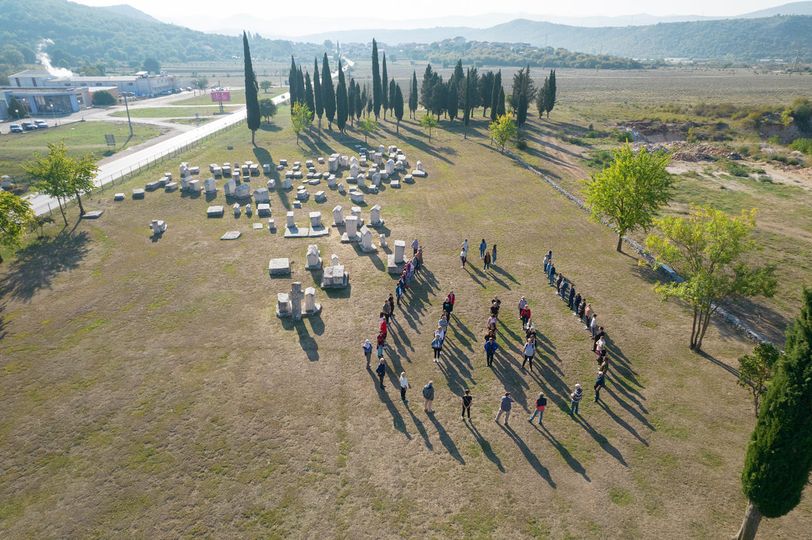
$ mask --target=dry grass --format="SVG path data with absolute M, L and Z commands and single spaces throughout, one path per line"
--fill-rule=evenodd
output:
M 324 259 L 336 252 L 352 274 L 350 294 L 318 295 L 325 308 L 321 318 L 293 324 L 274 317 L 275 293 L 289 289 L 290 280 L 269 280 L 266 268 L 270 256 L 291 256 L 295 278 L 307 285 L 315 281 L 303 268 L 307 242 L 253 230 L 246 218 L 205 219 L 206 201 L 157 192 L 140 201 L 113 203 L 111 190 L 89 205 L 107 210 L 100 222 L 81 222 L 73 233 L 32 245 L 3 269 L 0 448 L 5 471 L 0 490 L 0 532 L 7 537 L 145 536 L 393 538 L 397 537 L 714 538 L 734 532 L 744 508 L 738 476 L 753 420 L 746 394 L 736 385 L 729 366 L 751 346 L 721 327 L 711 329 L 705 358 L 688 353 L 686 309 L 675 303 L 660 303 L 635 259 L 614 252 L 611 232 L 593 223 L 537 178 L 488 148 L 481 122 L 470 140 L 439 130 L 431 143 L 409 122 L 397 137 L 389 124 L 373 140 L 397 144 L 426 165 L 430 178 L 366 199 L 380 204 L 393 240 L 419 238 L 426 246 L 426 268 L 404 309 L 398 311 L 387 357 L 391 371 L 385 392 L 379 392 L 360 352 L 361 340 L 373 336 L 379 307 L 395 283 L 381 268 L 384 254 L 360 255 L 332 235 L 318 241 Z M 245 128 L 232 130 L 178 159 L 203 166 L 214 161 L 301 159 L 347 149 L 357 141 L 330 135 L 297 149 L 282 109 L 277 121 L 283 129 L 262 131 L 253 152 Z M 586 332 L 544 283 L 539 266 L 547 248 L 554 249 L 557 265 L 586 293 L 610 333 L 613 364 L 603 406 L 588 400 L 595 367 Z M 538 372 L 521 373 L 514 305 L 522 294 L 530 301 L 545 344 Z M 453 287 L 459 299 L 441 367 L 431 363 L 430 336 L 444 296 Z M 459 269 L 458 246 L 466 236 L 475 247 L 481 237 L 499 244 L 498 266 L 489 272 Z M 480 341 L 491 296 L 504 301 L 496 368 L 486 369 Z M 812 514 L 808 497 L 791 516 L 762 524 L 764 537 L 802 537 Z M 539 389 L 551 397 L 544 432 L 528 424 L 524 416 Z M 518 399 L 510 431 L 493 424 L 493 416 L 504 387 Z M 577 381 L 587 388 L 581 419 L 573 421 L 565 412 L 567 390 Z M 431 378 L 437 387 L 436 418 L 422 413 L 418 390 Z M 414 387 L 408 408 L 398 400 L 393 373 L 405 368 Z M 466 426 L 458 416 L 461 389 L 473 389 L 474 422 Z M 327 204 L 307 203 L 296 219 L 318 207 L 328 222 L 332 206 L 350 202 L 329 190 Z M 150 241 L 147 221 L 166 218 L 170 231 L 157 242 Z M 290 194 L 279 193 L 271 203 L 279 223 Z M 217 240 L 229 228 L 243 231 L 235 243 Z M 148 172 L 119 192 L 153 178 Z

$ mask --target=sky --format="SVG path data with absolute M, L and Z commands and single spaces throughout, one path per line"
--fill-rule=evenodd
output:
M 294 2 L 271 2 L 264 0 L 73 0 L 79 3 L 94 6 L 127 3 L 159 19 L 179 22 L 186 13 L 190 18 L 202 15 L 213 17 L 253 13 L 264 19 L 279 17 L 297 17 L 310 14 L 318 14 L 324 17 L 347 18 L 349 13 L 368 19 L 394 20 L 403 19 L 419 19 L 460 15 L 480 15 L 495 12 L 506 13 L 566 16 L 613 16 L 645 13 L 655 15 L 690 15 L 713 16 L 736 15 L 783 4 L 792 0 L 683 0 L 679 2 L 656 0 L 570 0 L 566 2 L 531 2 L 527 0 L 500 0 L 496 4 L 491 0 L 408 0 L 409 10 L 399 9 L 381 9 L 382 6 L 402 4 L 382 2 L 378 0 L 352 0 L 341 2 L 333 0 L 306 0 Z

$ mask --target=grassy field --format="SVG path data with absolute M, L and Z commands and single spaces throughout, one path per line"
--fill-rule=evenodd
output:
M 0 137 L 0 171 L 16 179 L 25 180 L 22 163 L 30 159 L 34 153 L 47 154 L 49 143 L 64 142 L 72 154 L 92 153 L 100 159 L 113 149 L 106 145 L 105 134 L 113 134 L 116 139 L 116 151 L 137 145 L 161 134 L 161 129 L 154 126 L 139 124 L 133 126 L 134 136 L 130 140 L 128 126 L 124 123 L 102 122 L 89 121 L 72 123 L 37 131 Z
M 211 96 L 208 94 L 192 97 L 174 102 L 176 105 L 212 105 Z M 280 87 L 272 87 L 267 93 L 260 89 L 259 95 L 259 99 L 275 97 L 287 91 L 287 87 Z M 241 104 L 245 103 L 245 93 L 243 89 L 231 90 L 231 102 L 224 103 L 225 107 L 230 103 Z
M 187 117 L 195 117 L 196 114 L 202 117 L 209 117 L 219 115 L 219 106 L 212 106 L 210 107 L 159 107 L 149 108 L 147 107 L 130 109 L 130 116 L 134 118 L 164 118 Z M 127 117 L 126 111 L 118 111 L 111 114 L 111 116 L 118 117 Z M 233 112 L 239 108 L 235 106 L 224 106 L 225 112 Z
M 318 240 L 292 240 L 250 226 L 260 219 L 205 219 L 208 201 L 155 191 L 142 201 L 112 202 L 112 193 L 143 186 L 154 170 L 94 197 L 87 207 L 106 210 L 101 221 L 79 223 L 70 235 L 55 228 L 2 268 L 0 447 L 7 473 L 0 487 L 0 532 L 7 537 L 128 536 L 281 537 L 285 536 L 457 538 L 717 538 L 736 532 L 745 504 L 738 484 L 744 451 L 753 423 L 750 403 L 731 372 L 738 356 L 752 347 L 721 325 L 710 328 L 704 357 L 687 351 L 690 318 L 683 305 L 660 302 L 651 289 L 652 275 L 632 257 L 614 252 L 612 232 L 594 223 L 539 178 L 488 147 L 484 121 L 476 120 L 467 142 L 458 133 L 438 130 L 430 143 L 413 121 L 403 123 L 398 136 L 388 121 L 369 143 L 395 144 L 427 167 L 429 178 L 367 197 L 367 205 L 381 203 L 389 240 L 418 238 L 425 246 L 425 269 L 396 315 L 386 355 L 389 371 L 383 392 L 364 363 L 359 346 L 365 337 L 374 338 L 378 310 L 395 283 L 385 270 L 385 252 L 366 255 L 338 240 L 337 230 Z M 297 147 L 283 107 L 274 126 L 259 131 L 255 149 L 243 125 L 176 159 L 202 165 L 213 162 L 300 160 L 352 150 L 360 134 L 307 138 Z M 611 370 L 603 404 L 590 402 L 595 365 L 587 333 L 543 281 L 539 267 L 545 250 L 553 249 L 558 266 L 588 298 L 610 335 Z M 281 322 L 274 315 L 276 293 L 288 291 L 292 280 L 317 287 L 322 316 L 299 323 Z M 305 250 L 316 242 L 325 261 L 335 252 L 351 274 L 351 290 L 328 294 L 318 288 L 318 275 L 304 270 Z M 536 371 L 520 370 L 520 325 L 514 307 L 522 294 L 529 299 L 542 339 Z M 808 495 L 790 516 L 761 524 L 764 538 L 805 537 L 812 514 Z M 458 299 L 441 364 L 431 363 L 430 340 L 444 296 L 453 288 Z M 474 248 L 482 236 L 499 247 L 498 262 L 491 271 L 459 267 L 459 244 L 467 237 Z M 496 366 L 487 369 L 481 346 L 489 302 L 494 295 L 503 299 Z M 294 214 L 302 226 L 309 211 L 320 210 L 329 225 L 334 204 L 350 205 L 349 199 L 327 189 L 327 204 L 310 201 Z M 528 424 L 525 416 L 540 389 L 551 399 L 543 430 Z M 517 399 L 510 430 L 492 422 L 505 388 Z M 581 419 L 566 415 L 567 393 L 577 381 L 586 387 Z M 293 279 L 268 279 L 268 257 L 291 257 Z M 422 412 L 419 389 L 430 379 L 438 389 L 434 417 Z M 294 193 L 272 193 L 273 216 L 282 224 Z M 459 419 L 459 396 L 466 387 L 474 394 L 473 423 Z M 414 386 L 405 405 L 393 387 L 402 369 Z M 167 219 L 169 231 L 158 241 L 149 237 L 148 219 Z M 231 228 L 244 234 L 234 243 L 217 240 Z

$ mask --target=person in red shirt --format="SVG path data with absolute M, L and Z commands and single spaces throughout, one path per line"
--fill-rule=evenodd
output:
M 529 305 L 525 305 L 523 309 L 521 310 L 520 315 L 523 325 L 523 329 L 526 329 L 530 320 L 532 314 Z

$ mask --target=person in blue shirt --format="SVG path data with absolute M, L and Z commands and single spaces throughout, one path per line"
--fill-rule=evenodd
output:
M 485 253 L 487 250 L 487 244 L 484 238 L 483 238 L 479 246 L 480 254 L 480 259 L 484 258 Z
M 498 345 L 492 335 L 485 341 L 484 347 L 486 354 L 486 358 L 487 366 L 491 368 L 495 353 L 498 349 Z
M 512 406 L 513 400 L 511 396 L 510 392 L 506 392 L 502 398 L 501 397 L 500 408 L 495 420 L 498 424 L 500 417 L 504 414 L 505 416 L 505 426 L 509 426 L 509 418 Z

